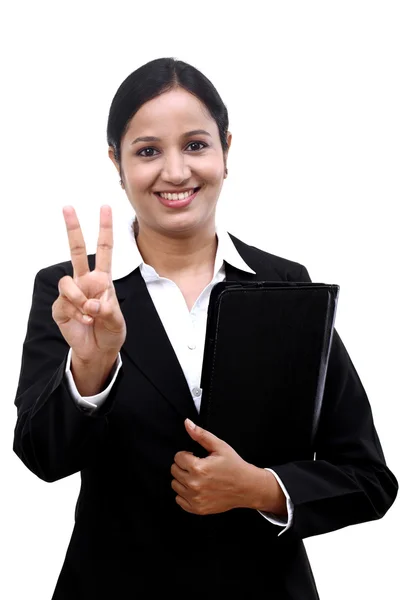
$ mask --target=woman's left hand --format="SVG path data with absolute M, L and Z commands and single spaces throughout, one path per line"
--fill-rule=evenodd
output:
M 243 460 L 231 446 L 211 433 L 194 424 L 187 418 L 185 424 L 187 431 L 192 438 L 208 451 L 209 455 L 204 458 L 195 457 L 191 452 L 182 451 L 177 453 L 171 469 L 173 480 L 171 484 L 173 489 L 177 493 L 176 501 L 185 511 L 195 514 L 202 515 L 220 513 L 234 508 L 245 507 L 271 512 L 279 505 L 286 506 L 285 498 L 280 487 L 272 473 L 257 467 Z

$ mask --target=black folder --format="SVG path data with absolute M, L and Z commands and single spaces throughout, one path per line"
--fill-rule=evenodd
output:
M 244 460 L 261 467 L 280 464 L 290 461 L 313 458 L 313 444 L 318 428 L 339 292 L 339 285 L 296 282 L 233 282 L 225 281 L 214 285 L 210 296 L 201 380 L 202 394 L 199 424 L 232 446 Z M 205 456 L 205 452 L 199 448 L 199 455 Z

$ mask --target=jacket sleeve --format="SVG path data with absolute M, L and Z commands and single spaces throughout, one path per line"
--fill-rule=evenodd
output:
M 353 364 L 338 334 L 335 329 L 332 342 L 319 426 L 315 442 L 314 460 L 304 460 L 271 467 L 283 481 L 293 503 L 294 509 L 293 532 L 303 538 L 325 533 L 351 525 L 382 518 L 394 501 L 398 491 L 398 482 L 387 466 L 375 426 L 369 401 Z M 303 268 L 301 281 L 310 281 L 307 271 Z
M 28 322 L 26 336 L 23 344 L 21 366 L 15 401 L 17 409 L 17 420 L 15 428 L 13 449 L 26 466 L 41 479 L 49 482 L 57 480 L 79 471 L 90 465 L 99 458 L 107 436 L 108 421 L 107 416 L 112 408 L 122 369 L 105 403 L 93 413 L 78 406 L 72 397 L 67 384 L 65 374 L 66 364 L 69 348 L 52 317 L 52 305 L 58 296 L 58 280 L 67 273 L 59 265 L 40 270 L 35 277 L 32 301 Z

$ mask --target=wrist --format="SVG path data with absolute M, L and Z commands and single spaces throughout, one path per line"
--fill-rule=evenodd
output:
M 108 352 L 104 352 L 92 353 L 90 357 L 86 358 L 78 355 L 72 348 L 71 351 L 71 365 L 73 364 L 77 367 L 83 367 L 86 369 L 95 369 L 111 367 L 113 366 L 118 357 L 119 352 L 115 350 Z
M 118 353 L 112 353 L 93 355 L 89 360 L 83 359 L 75 354 L 72 349 L 71 356 L 71 364 L 70 368 L 77 389 L 81 396 L 93 396 L 101 392 L 107 387 L 106 385 L 118 357 Z
M 262 512 L 272 513 L 281 516 L 287 515 L 286 498 L 275 476 L 268 470 L 253 466 L 253 483 L 250 504 L 252 505 L 249 507 Z

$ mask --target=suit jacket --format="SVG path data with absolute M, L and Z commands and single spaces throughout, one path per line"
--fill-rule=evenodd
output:
M 170 590 L 174 598 L 206 598 L 212 600 L 231 598 L 270 598 L 276 600 L 316 600 L 318 595 L 302 539 L 382 517 L 393 503 L 398 489 L 397 480 L 386 464 L 371 413 L 370 404 L 355 369 L 336 331 L 333 338 L 319 428 L 313 451 L 308 458 L 270 466 L 283 481 L 295 506 L 293 527 L 279 537 L 279 528 L 251 509 L 235 509 L 221 514 L 202 516 L 189 514 L 176 505 L 170 470 L 176 451 L 193 449 L 193 443 L 183 427 L 186 416 L 196 422 L 198 416 L 183 373 L 138 269 L 114 284 L 127 325 L 127 338 L 121 350 L 123 365 L 106 403 L 92 414 L 78 407 L 69 393 L 64 374 L 68 347 L 51 315 L 51 307 L 58 295 L 57 281 L 66 274 L 73 274 L 70 261 L 42 269 L 36 276 L 15 403 L 18 409 L 13 449 L 28 468 L 40 478 L 50 482 L 81 472 L 81 488 L 76 508 L 74 529 L 52 600 L 154 598 Z M 226 264 L 226 280 L 310 281 L 306 268 L 248 245 L 230 235 L 238 251 L 256 275 L 247 274 Z M 94 269 L 94 255 L 89 256 L 90 269 Z

